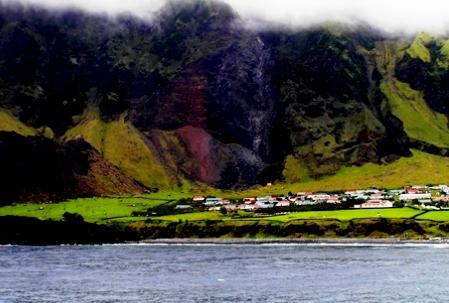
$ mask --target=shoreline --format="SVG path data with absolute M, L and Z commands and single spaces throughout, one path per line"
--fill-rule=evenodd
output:
M 149 223 L 145 225 L 107 225 L 91 223 L 80 221 L 62 221 L 42 220 L 35 218 L 7 216 L 0 218 L 0 244 L 45 245 L 72 244 L 90 244 L 133 243 L 161 245 L 211 245 L 218 244 L 223 245 L 242 244 L 255 245 L 272 245 L 279 244 L 290 245 L 376 245 L 407 244 L 413 245 L 420 244 L 449 244 L 449 223 L 438 223 L 429 221 L 370 219 L 356 220 L 347 222 L 310 220 L 281 224 L 275 224 L 268 222 L 234 222 L 222 221 L 214 222 L 206 221 Z
M 336 239 L 330 238 L 306 239 L 290 239 L 284 238 L 262 239 L 228 238 L 229 239 L 211 238 L 205 238 L 201 239 L 193 238 L 164 238 L 159 239 L 149 239 L 137 241 L 133 241 L 94 243 L 61 243 L 45 244 L 9 243 L 0 244 L 0 247 L 21 246 L 39 246 L 43 247 L 60 246 L 278 246 L 299 246 L 314 247 L 319 246 L 366 247 L 395 246 L 399 247 L 422 246 L 429 246 L 440 245 L 449 247 L 449 238 L 435 239 L 419 239 L 383 238 L 385 239 L 377 238 L 340 238 Z
M 166 245 L 216 245 L 252 245 L 287 244 L 292 244 L 317 245 L 321 244 L 334 245 L 350 245 L 357 244 L 361 245 L 402 244 L 449 244 L 449 238 L 412 239 L 392 238 L 328 238 L 306 239 L 283 238 L 263 239 L 230 238 L 229 239 L 213 238 L 170 238 L 162 239 L 151 239 L 134 242 L 126 242 L 121 244 L 143 244 Z

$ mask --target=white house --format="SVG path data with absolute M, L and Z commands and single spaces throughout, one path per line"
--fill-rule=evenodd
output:
M 389 208 L 393 207 L 393 202 L 389 201 L 381 200 L 369 200 L 361 204 L 355 205 L 354 204 L 354 208 Z
M 403 194 L 399 195 L 399 199 L 402 201 L 407 201 L 425 199 L 431 199 L 431 194 L 429 193 L 406 193 L 408 194 Z
M 206 206 L 214 206 L 220 203 L 218 202 L 221 202 L 222 198 L 207 198 L 203 204 Z
M 256 205 L 260 208 L 273 208 L 275 204 L 270 201 L 271 197 L 258 197 L 257 196 L 255 205 Z
M 205 199 L 205 197 L 203 196 L 193 196 L 192 200 L 195 202 L 203 202 Z

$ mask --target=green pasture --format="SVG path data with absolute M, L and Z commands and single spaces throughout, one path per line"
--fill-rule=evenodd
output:
M 410 218 L 423 212 L 422 211 L 411 208 L 406 207 L 404 208 L 371 209 L 355 209 L 347 210 L 325 211 L 310 211 L 298 212 L 290 213 L 285 215 L 273 216 L 263 220 L 273 220 L 286 222 L 287 221 L 309 219 L 335 219 L 343 221 L 348 221 L 353 219 L 374 218 L 380 218 L 403 219 Z
M 133 211 L 144 211 L 151 207 L 155 207 L 167 202 L 171 199 L 155 197 L 119 197 L 97 198 L 86 198 L 70 200 L 57 203 L 35 204 L 37 203 L 25 203 L 0 207 L 0 216 L 4 216 L 8 215 L 34 217 L 41 219 L 50 219 L 59 220 L 65 212 L 78 213 L 82 215 L 87 222 L 99 222 L 107 219 L 121 217 L 129 217 Z

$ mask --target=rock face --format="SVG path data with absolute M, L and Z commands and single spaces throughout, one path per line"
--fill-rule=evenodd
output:
M 245 28 L 238 15 L 227 5 L 211 1 L 186 1 L 167 4 L 150 23 L 124 16 L 115 20 L 74 11 L 52 12 L 37 8 L 0 5 L 0 107 L 19 119 L 17 125 L 31 127 L 38 136 L 40 129 L 50 130 L 57 140 L 67 140 L 81 136 L 97 150 L 95 157 L 104 159 L 146 186 L 169 187 L 190 183 L 202 183 L 227 188 L 283 179 L 294 182 L 336 173 L 342 166 L 386 162 L 410 155 L 410 147 L 443 154 L 449 146 L 447 119 L 449 45 L 444 39 L 419 36 L 414 40 L 386 37 L 370 28 L 351 29 L 319 27 L 296 31 L 286 30 L 253 31 Z M 2 129 L 18 129 L 8 125 Z

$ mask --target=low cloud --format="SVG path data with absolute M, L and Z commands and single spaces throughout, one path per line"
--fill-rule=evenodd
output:
M 389 32 L 403 32 L 410 33 L 419 31 L 440 32 L 446 32 L 449 28 L 449 2 L 442 0 L 428 0 L 424 1 L 414 0 L 276 0 L 225 0 L 230 4 L 247 20 L 263 20 L 269 23 L 275 23 L 293 27 L 301 27 L 328 22 L 340 22 L 352 24 L 365 23 Z
M 264 24 L 269 25 L 273 24 L 294 27 L 305 27 L 326 22 L 340 22 L 352 24 L 359 23 L 366 23 L 383 30 L 390 32 L 402 32 L 411 33 L 419 31 L 438 32 L 436 33 L 447 32 L 449 28 L 449 1 L 441 0 L 428 0 L 424 1 L 418 0 L 219 0 L 229 4 L 250 24 Z M 162 7 L 168 1 L 164 0 L 23 0 L 2 0 L 6 3 L 12 3 L 17 2 L 40 5 L 52 8 L 63 9 L 73 7 L 80 8 L 91 12 L 115 14 L 130 13 L 140 17 L 146 18 Z

